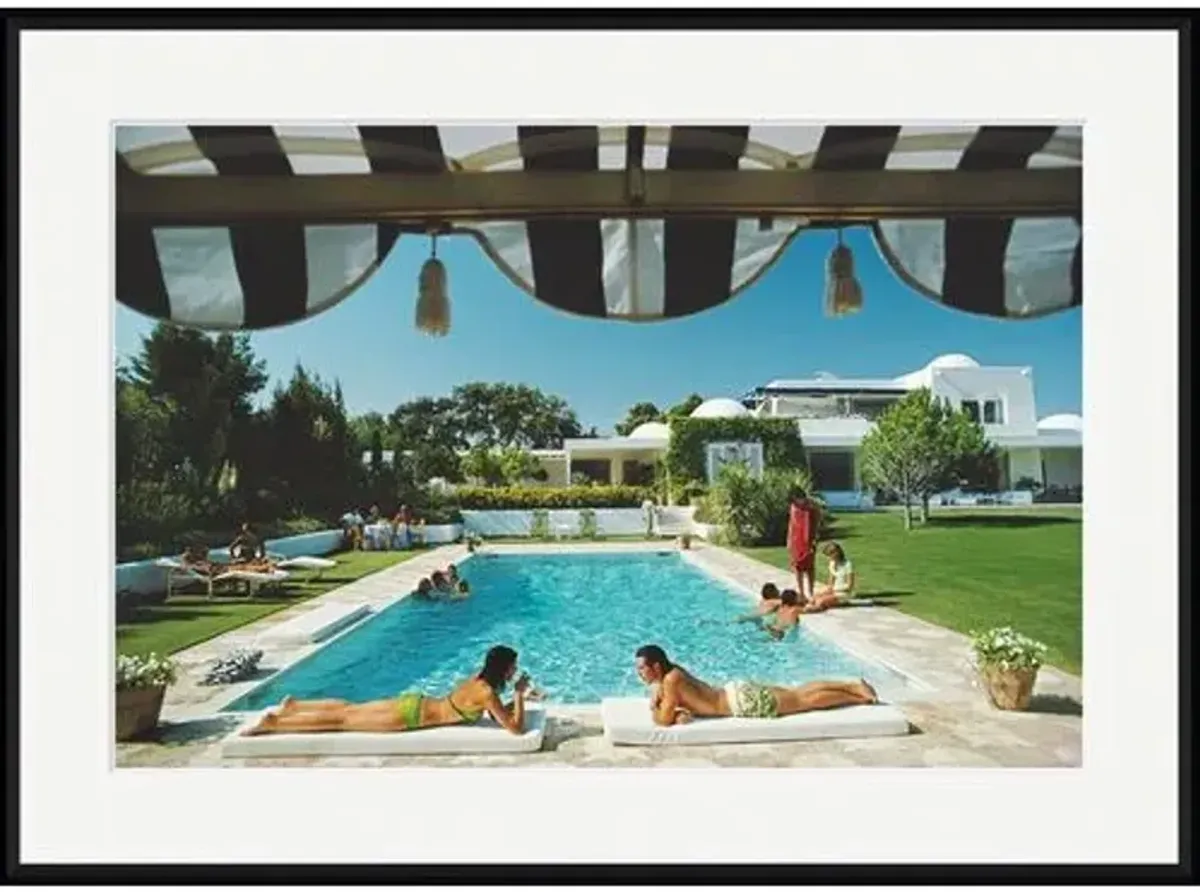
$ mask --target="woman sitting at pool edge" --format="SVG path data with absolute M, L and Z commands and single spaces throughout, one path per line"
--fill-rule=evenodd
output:
M 514 683 L 514 697 L 507 705 L 500 700 L 500 693 L 517 672 L 517 651 L 499 644 L 488 651 L 482 668 L 478 674 L 460 684 L 445 698 L 430 697 L 419 692 L 406 692 L 395 698 L 361 703 L 332 700 L 299 701 L 286 696 L 278 708 L 264 716 L 258 724 L 244 733 L 250 735 L 277 733 L 344 732 L 399 732 L 428 727 L 475 723 L 487 712 L 502 726 L 515 735 L 524 732 L 525 702 L 530 679 L 524 674 Z
M 854 596 L 855 574 L 852 563 L 846 556 L 842 547 L 836 543 L 828 543 L 821 550 L 829 560 L 828 567 L 829 577 L 828 582 L 816 588 L 812 600 L 803 608 L 806 613 L 819 612 L 833 607 L 842 606 Z

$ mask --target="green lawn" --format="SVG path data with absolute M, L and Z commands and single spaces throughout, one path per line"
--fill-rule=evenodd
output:
M 169 603 L 142 606 L 117 624 L 117 652 L 127 654 L 155 652 L 162 654 L 179 651 L 356 580 L 369 574 L 402 562 L 422 552 L 406 551 L 402 552 L 352 552 L 336 555 L 337 567 L 326 571 L 319 580 L 310 581 L 289 581 L 278 591 L 265 592 L 248 601 L 243 597 L 218 596 L 210 601 L 202 594 L 173 595 Z
M 854 563 L 860 593 L 881 598 L 896 609 L 964 633 L 1006 624 L 1049 645 L 1049 661 L 1075 674 L 1082 670 L 1082 618 L 1081 513 L 1077 508 L 980 511 L 934 510 L 929 524 L 906 533 L 900 513 L 838 514 L 832 534 Z M 747 548 L 743 552 L 769 564 L 786 569 L 788 562 L 785 548 Z M 819 576 L 824 579 L 824 559 L 818 561 Z

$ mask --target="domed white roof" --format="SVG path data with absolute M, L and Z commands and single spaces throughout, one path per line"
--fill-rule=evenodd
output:
M 667 424 L 660 422 L 653 421 L 644 423 L 636 427 L 627 437 L 633 439 L 662 440 L 669 440 L 670 434 L 670 430 Z
M 980 364 L 970 356 L 958 353 L 940 355 L 930 361 L 925 367 L 898 377 L 896 380 L 910 386 L 931 386 L 933 371 L 939 369 L 954 369 L 979 368 Z
M 954 353 L 939 356 L 930 362 L 926 368 L 932 369 L 953 368 L 979 368 L 980 364 L 970 356 L 964 354 Z
M 733 399 L 725 398 L 714 398 L 705 401 L 692 412 L 690 417 L 706 419 L 731 418 L 744 417 L 750 414 L 747 408 Z
M 1038 430 L 1068 430 L 1082 432 L 1083 420 L 1081 416 L 1069 413 L 1048 416 L 1038 421 L 1037 426 Z

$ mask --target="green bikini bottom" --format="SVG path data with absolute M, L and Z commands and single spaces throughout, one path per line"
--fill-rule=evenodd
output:
M 412 692 L 400 695 L 396 700 L 397 716 L 405 729 L 411 730 L 419 727 L 421 723 L 421 705 L 424 698 L 421 693 Z

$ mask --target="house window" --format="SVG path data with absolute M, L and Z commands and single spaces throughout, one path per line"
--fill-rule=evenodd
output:
M 961 405 L 962 411 L 972 422 L 980 422 L 980 404 L 976 401 L 963 401 Z
M 988 424 L 1003 424 L 1003 403 L 999 400 L 988 400 L 983 403 L 983 423 Z
M 828 452 L 811 451 L 808 455 L 809 469 L 817 489 L 823 491 L 851 491 L 855 489 L 854 455 L 851 451 Z

